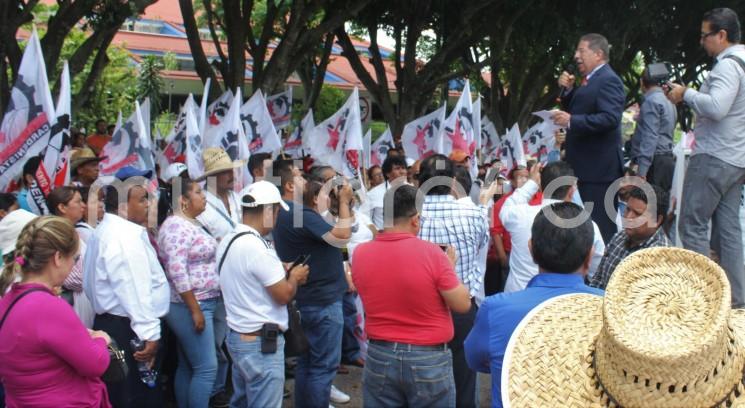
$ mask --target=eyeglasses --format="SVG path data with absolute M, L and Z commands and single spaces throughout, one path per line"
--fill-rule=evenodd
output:
M 700 33 L 700 39 L 702 39 L 702 40 L 710 36 L 715 35 L 719 33 L 719 31 L 711 31 L 713 32 L 704 33 Z

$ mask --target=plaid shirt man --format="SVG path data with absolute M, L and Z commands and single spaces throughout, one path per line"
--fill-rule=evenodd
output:
M 449 195 L 426 195 L 420 219 L 420 227 L 419 238 L 441 245 L 447 245 L 455 247 L 457 254 L 456 273 L 461 282 L 467 287 L 472 298 L 478 294 L 483 284 L 483 274 L 479 272 L 478 261 L 478 254 L 480 249 L 489 243 L 487 211 L 485 207 L 468 206 L 457 203 L 454 197 Z
M 613 272 L 621 261 L 633 253 L 639 250 L 652 247 L 670 247 L 671 243 L 662 228 L 658 228 L 655 234 L 639 245 L 633 247 L 629 247 L 628 237 L 624 229 L 614 235 L 609 243 L 606 247 L 606 251 L 601 261 L 597 271 L 589 281 L 589 286 L 605 289 Z

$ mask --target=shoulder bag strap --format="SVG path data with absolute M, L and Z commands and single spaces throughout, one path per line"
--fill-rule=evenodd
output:
M 727 59 L 731 59 L 738 63 L 738 64 L 745 73 L 745 61 L 744 61 L 739 57 L 735 55 L 731 54 L 723 58 Z
M 209 205 L 217 211 L 234 229 L 235 226 L 235 222 L 216 206 L 208 201 L 207 202 L 208 206 Z
M 0 322 L 0 329 L 1 329 L 10 311 L 17 302 L 25 296 L 33 292 L 40 291 L 49 292 L 44 288 L 36 287 L 27 290 L 22 293 L 11 302 L 8 308 L 5 312 Z
M 242 236 L 247 235 L 251 235 L 256 237 L 260 239 L 268 249 L 270 246 L 266 242 L 266 241 L 257 234 L 251 231 L 245 231 L 237 234 L 230 240 L 227 246 L 219 263 L 218 268 L 218 274 L 220 274 L 221 269 L 230 248 L 236 239 Z

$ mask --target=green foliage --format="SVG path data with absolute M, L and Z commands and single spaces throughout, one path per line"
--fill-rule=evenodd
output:
M 179 65 L 178 63 L 176 54 L 171 51 L 164 52 L 162 59 L 162 63 L 163 69 L 168 70 L 178 70 Z
M 316 123 L 318 123 L 333 115 L 345 102 L 348 96 L 345 92 L 337 88 L 324 84 L 319 95 L 314 113 L 314 119 Z
M 152 134 L 154 138 L 156 138 L 159 133 L 163 138 L 167 137 L 167 136 L 173 127 L 177 118 L 177 114 L 175 113 L 166 111 L 160 114 L 154 121 L 152 125 L 154 129 Z
M 160 58 L 153 56 L 145 56 L 142 60 L 140 64 L 139 74 L 137 86 L 137 94 L 138 100 L 143 100 L 150 97 L 151 107 L 151 117 L 155 117 L 160 113 L 161 95 L 164 87 L 164 83 L 161 77 L 161 71 L 163 68 L 163 63 Z
M 378 137 L 384 133 L 388 125 L 386 122 L 382 121 L 371 121 L 369 124 L 369 128 L 372 132 L 371 139 L 374 142 Z

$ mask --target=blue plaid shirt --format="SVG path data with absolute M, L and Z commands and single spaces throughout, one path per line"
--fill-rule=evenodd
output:
M 426 195 L 421 213 L 419 238 L 438 244 L 453 246 L 457 252 L 456 274 L 460 280 L 469 290 L 470 296 L 477 296 L 483 284 L 483 274 L 479 271 L 477 255 L 480 249 L 489 244 L 487 209 L 482 206 L 468 206 L 457 203 L 454 197 L 450 195 Z

